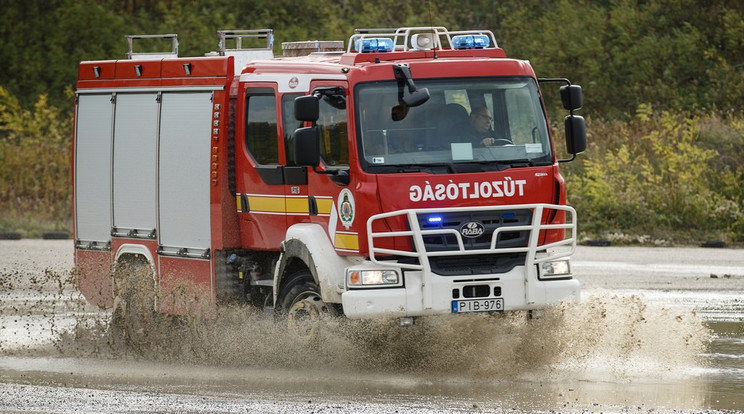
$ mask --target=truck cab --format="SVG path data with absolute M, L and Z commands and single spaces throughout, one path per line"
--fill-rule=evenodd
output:
M 269 120 L 281 130 L 277 162 L 263 167 L 248 147 L 244 153 L 247 169 L 268 168 L 284 178 L 284 211 L 287 231 L 267 243 L 283 245 L 281 264 L 296 259 L 307 266 L 306 285 L 318 288 L 317 297 L 299 306 L 327 309 L 329 303 L 338 304 L 348 318 L 389 316 L 403 318 L 451 312 L 529 310 L 579 295 L 579 284 L 571 275 L 568 258 L 575 247 L 575 211 L 565 205 L 565 183 L 561 177 L 537 77 L 526 61 L 506 58 L 490 32 L 450 32 L 443 28 L 405 28 L 387 33 L 358 33 L 349 40 L 347 52 L 250 63 L 241 74 L 241 89 L 246 97 L 246 132 L 252 127 L 251 100 L 265 92 L 277 114 Z M 583 119 L 571 113 L 567 119 L 569 147 L 573 153 L 584 151 Z M 241 215 L 241 229 L 264 227 L 268 235 L 279 223 L 266 224 L 264 215 L 278 211 L 260 211 Z M 260 204 L 265 198 L 249 189 L 266 184 L 255 179 L 249 183 L 238 180 L 238 191 L 247 199 L 245 205 Z M 566 81 L 563 91 L 570 111 L 580 108 L 580 89 Z M 274 277 L 276 303 L 282 302 L 282 281 L 291 276 L 280 266 Z M 474 122 L 486 123 L 486 132 L 474 131 Z M 287 81 L 266 83 L 267 79 Z

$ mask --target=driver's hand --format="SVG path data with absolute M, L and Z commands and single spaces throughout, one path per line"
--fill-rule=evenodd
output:
M 494 144 L 495 140 L 495 139 L 491 137 L 486 137 L 488 138 L 484 138 L 481 142 L 482 145 L 487 146 L 491 146 Z

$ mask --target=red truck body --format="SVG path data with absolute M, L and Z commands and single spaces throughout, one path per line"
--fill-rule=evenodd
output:
M 322 52 L 303 56 L 249 60 L 254 50 L 221 51 L 217 56 L 185 58 L 173 56 L 82 62 L 79 68 L 74 140 L 75 256 L 81 290 L 91 303 L 111 307 L 118 292 L 115 268 L 136 258 L 151 264 L 154 289 L 170 292 L 186 282 L 190 291 L 212 302 L 231 297 L 288 311 L 292 314 L 330 311 L 354 318 L 385 316 L 405 319 L 428 314 L 537 309 L 565 299 L 579 299 L 579 283 L 572 277 L 568 260 L 575 247 L 575 211 L 566 205 L 565 191 L 537 77 L 527 61 L 507 58 L 488 31 L 450 32 L 443 28 L 404 28 L 387 34 L 356 34 L 345 52 Z M 492 132 L 502 144 L 486 147 L 463 135 L 474 109 L 486 106 Z M 316 114 L 302 121 L 296 97 L 314 96 Z M 567 123 L 578 129 L 574 153 L 583 151 L 583 138 L 573 110 L 581 106 L 573 102 Z M 416 47 L 414 33 L 434 41 L 434 47 Z M 457 43 L 464 37 L 468 40 L 488 38 L 488 46 Z M 424 103 L 409 101 L 426 93 Z

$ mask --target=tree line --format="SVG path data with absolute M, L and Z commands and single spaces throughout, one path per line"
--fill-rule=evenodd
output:
M 491 29 L 508 56 L 529 59 L 540 76 L 566 76 L 585 88 L 587 114 L 612 119 L 632 116 L 638 104 L 650 104 L 660 109 L 727 113 L 740 110 L 744 104 L 744 4 L 737 0 L 461 0 L 456 2 L 440 0 L 377 0 L 373 1 L 327 0 L 2 0 L 0 58 L 0 84 L 25 105 L 31 105 L 39 94 L 48 94 L 51 105 L 69 106 L 64 90 L 74 84 L 79 60 L 123 59 L 127 47 L 123 36 L 127 34 L 178 33 L 181 56 L 200 55 L 217 48 L 216 30 L 272 28 L 275 33 L 275 53 L 279 55 L 281 42 L 304 40 L 347 40 L 355 28 L 442 25 L 452 29 Z

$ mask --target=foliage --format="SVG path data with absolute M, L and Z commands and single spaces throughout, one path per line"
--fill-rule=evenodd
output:
M 39 96 L 32 110 L 23 109 L 17 99 L 9 94 L 4 88 L 0 87 L 0 136 L 4 137 L 0 142 L 0 209 L 3 213 L 0 223 L 0 229 L 16 231 L 38 236 L 43 230 L 66 230 L 70 228 L 71 217 L 70 150 L 70 133 L 71 121 L 66 111 L 48 105 L 48 99 L 46 95 Z
M 580 212 L 584 231 L 591 234 L 610 231 L 649 235 L 653 237 L 692 241 L 710 238 L 716 238 L 744 240 L 744 167 L 739 156 L 744 155 L 742 121 L 739 117 L 727 125 L 717 117 L 699 115 L 690 117 L 665 111 L 653 111 L 651 105 L 640 105 L 632 122 L 594 122 L 591 126 L 590 148 L 579 163 L 566 171 L 571 192 L 569 197 L 571 202 Z
M 281 42 L 299 40 L 347 40 L 354 28 L 443 25 L 451 29 L 483 28 L 492 30 L 509 56 L 530 60 L 539 77 L 564 76 L 584 87 L 585 107 L 581 112 L 589 120 L 589 150 L 572 163 L 562 165 L 569 184 L 569 200 L 580 210 L 582 231 L 590 233 L 613 230 L 692 240 L 711 237 L 744 240 L 744 115 L 744 11 L 739 2 L 726 0 L 498 0 L 424 1 L 402 0 L 350 1 L 296 0 L 1 0 L 0 30 L 0 154 L 0 230 L 49 226 L 69 229 L 70 205 L 71 89 L 76 81 L 78 61 L 124 58 L 126 51 L 125 34 L 179 33 L 180 55 L 197 56 L 217 48 L 216 30 L 272 28 L 275 34 L 274 53 L 281 54 Z
M 179 33 L 181 55 L 201 55 L 217 47 L 216 30 L 225 29 L 272 28 L 275 33 L 275 53 L 281 54 L 281 42 L 296 40 L 346 40 L 356 27 L 385 27 L 443 25 L 453 29 L 481 28 L 493 30 L 501 47 L 511 56 L 530 59 L 540 76 L 565 76 L 585 87 L 586 105 L 594 116 L 606 119 L 629 118 L 640 103 L 648 103 L 659 109 L 717 111 L 724 113 L 744 107 L 744 40 L 744 16 L 740 3 L 723 0 L 602 0 L 500 0 L 462 0 L 458 2 L 400 0 L 352 1 L 296 0 L 212 0 L 188 1 L 162 0 L 3 0 L 3 12 L 0 16 L 0 62 L 0 83 L 28 106 L 38 94 L 47 94 L 54 105 L 64 107 L 64 89 L 74 83 L 78 61 L 123 58 L 126 51 L 125 34 Z

